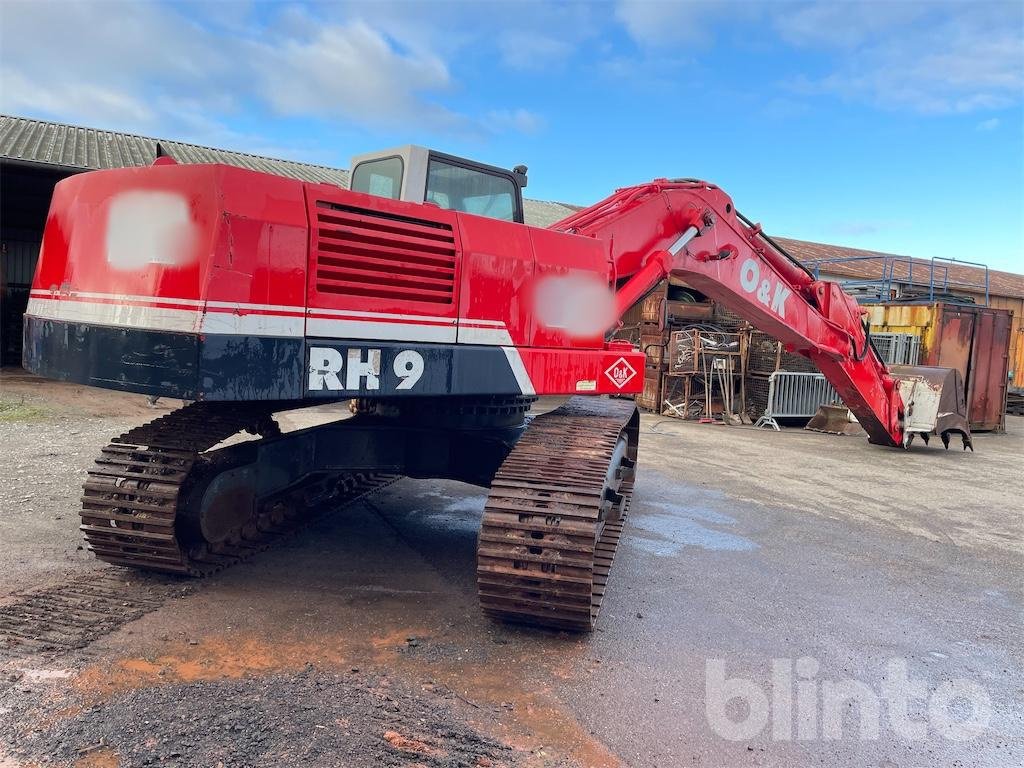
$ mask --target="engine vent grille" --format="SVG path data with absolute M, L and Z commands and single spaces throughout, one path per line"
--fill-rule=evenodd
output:
M 439 305 L 452 305 L 455 297 L 456 248 L 452 227 L 444 223 L 386 214 L 370 210 L 321 202 L 316 207 L 316 287 L 319 292 L 386 299 L 427 302 Z

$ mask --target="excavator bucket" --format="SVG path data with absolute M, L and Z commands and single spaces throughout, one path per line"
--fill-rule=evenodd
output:
M 804 429 L 820 432 L 845 435 L 864 434 L 864 430 L 853 417 L 847 406 L 841 404 L 821 405 L 815 414 L 806 425 Z
M 909 446 L 915 435 L 920 434 L 927 444 L 930 434 L 939 435 L 948 450 L 951 433 L 960 433 L 964 450 L 973 448 L 968 418 L 965 391 L 961 374 L 957 369 L 922 366 L 892 366 L 889 371 L 897 381 L 905 408 L 904 431 L 904 446 Z

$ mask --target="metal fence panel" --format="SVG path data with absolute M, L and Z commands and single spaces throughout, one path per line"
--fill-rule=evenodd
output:
M 768 404 L 763 415 L 758 419 L 756 426 L 778 428 L 777 418 L 811 418 L 822 405 L 841 402 L 841 398 L 821 373 L 777 371 L 769 376 L 769 387 Z

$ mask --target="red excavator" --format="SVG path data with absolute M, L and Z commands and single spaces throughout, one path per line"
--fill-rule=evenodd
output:
M 69 178 L 56 185 L 25 322 L 24 367 L 43 376 L 192 403 L 122 435 L 103 448 L 85 484 L 80 518 L 90 549 L 103 561 L 134 568 L 201 576 L 238 562 L 310 517 L 402 477 L 454 479 L 490 488 L 477 545 L 479 596 L 485 612 L 497 618 L 576 630 L 590 629 L 597 615 L 632 493 L 636 467 L 639 415 L 631 399 L 601 397 L 641 391 L 645 356 L 627 343 L 608 339 L 623 313 L 667 276 L 676 276 L 816 363 L 876 445 L 907 448 L 915 435 L 970 438 L 959 374 L 942 368 L 888 371 L 871 344 L 859 307 L 838 285 L 815 278 L 737 210 L 719 187 L 694 179 L 659 180 L 625 189 L 545 229 L 523 224 L 524 166 L 509 171 L 412 146 L 354 158 L 349 190 L 221 165 L 184 165 L 162 156 L 150 167 L 91 172 Z M 283 410 L 349 400 L 351 414 L 308 429 L 282 432 L 273 415 Z M 531 419 L 527 413 L 539 395 L 573 395 L 563 406 Z

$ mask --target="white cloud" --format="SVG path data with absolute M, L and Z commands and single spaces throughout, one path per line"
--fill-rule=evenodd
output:
M 1001 123 L 1000 119 L 993 117 L 980 122 L 976 125 L 977 130 L 985 132 L 992 131 L 999 127 Z
M 485 127 L 495 133 L 503 133 L 512 131 L 531 134 L 539 132 L 545 125 L 543 118 L 525 109 L 516 109 L 514 110 L 493 110 L 487 113 L 483 121 Z
M 364 126 L 404 127 L 412 122 L 430 131 L 480 135 L 495 130 L 537 130 L 543 121 L 523 109 L 489 115 L 485 104 L 477 114 L 462 114 L 444 105 L 459 90 L 445 59 L 433 51 L 432 40 L 444 45 L 459 37 L 457 32 L 430 25 L 422 12 L 411 8 L 371 22 L 349 14 L 364 6 L 326 6 L 313 13 L 300 7 L 259 6 L 260 14 L 253 10 L 258 4 L 231 4 L 234 13 L 194 11 L 193 6 L 165 6 L 154 3 L 112 4 L 98 0 L 75 3 L 37 3 L 6 0 L 0 29 L 0 110 L 49 117 L 104 128 L 165 135 L 199 143 L 221 144 L 234 138 L 246 142 L 259 138 L 237 133 L 227 127 L 232 117 L 255 105 L 283 115 L 342 120 Z M 365 5 L 376 19 L 384 4 Z
M 40 112 L 53 115 L 60 115 L 71 121 L 100 126 L 114 125 L 141 126 L 150 124 L 156 115 L 145 102 L 116 89 L 111 89 L 89 82 L 63 82 L 44 87 L 40 82 L 31 80 L 22 73 L 12 68 L 4 66 L 0 70 L 0 107 L 4 112 Z
M 222 110 L 233 108 L 235 89 L 221 87 L 223 79 L 233 76 L 231 55 L 207 30 L 154 3 L 112 5 L 101 2 L 57 3 L 14 2 L 4 3 L 0 36 L 3 65 L 0 75 L 0 109 L 43 114 L 95 126 L 134 131 L 151 130 L 169 116 L 171 127 L 177 127 L 173 114 L 164 114 L 156 104 L 160 94 L 186 94 L 191 98 Z
M 501 54 L 503 63 L 512 69 L 530 71 L 541 71 L 555 65 L 561 64 L 572 52 L 575 47 L 565 40 L 525 31 L 512 31 L 503 35 L 497 43 Z
M 760 13 L 755 4 L 748 2 L 716 2 L 712 0 L 618 0 L 615 11 L 616 18 L 623 24 L 632 39 L 641 46 L 664 47 L 711 43 L 713 23 L 723 18 L 736 19 L 748 19 Z
M 796 77 L 790 84 L 794 90 L 809 94 L 832 94 L 845 99 L 866 102 L 884 108 L 931 114 L 959 114 L 1006 107 L 1019 102 L 1024 88 L 1024 7 L 1016 3 L 977 3 L 929 4 L 903 3 L 869 4 L 830 1 L 805 4 L 793 13 L 777 15 L 774 22 L 784 40 L 801 47 L 817 48 L 834 53 L 836 64 L 834 71 L 821 77 Z
M 886 34 L 896 27 L 904 27 L 927 12 L 927 5 L 909 0 L 898 2 L 877 2 L 869 3 L 862 0 L 818 0 L 811 2 L 790 2 L 773 14 L 772 25 L 784 41 L 794 45 L 850 49 Z
M 884 108 L 931 114 L 958 114 L 1003 108 L 1020 102 L 1024 87 L 1024 5 L 1018 2 L 938 2 L 922 0 L 903 0 L 899 2 L 866 2 L 862 0 L 781 0 L 771 3 L 684 1 L 618 0 L 615 16 L 644 53 L 639 58 L 617 54 L 606 63 L 606 70 L 634 75 L 638 61 L 650 56 L 650 50 L 681 52 L 712 45 L 728 27 L 765 46 L 782 44 L 800 51 L 814 51 L 814 60 L 796 60 L 803 71 L 788 80 L 789 89 L 805 95 L 831 95 Z
M 292 38 L 276 44 L 258 44 L 253 50 L 256 74 L 260 77 L 262 96 L 280 114 L 297 115 L 309 114 L 342 117 L 360 124 L 397 123 L 413 119 L 443 123 L 455 122 L 459 119 L 447 110 L 425 100 L 423 93 L 443 91 L 451 86 L 451 77 L 446 65 L 439 57 L 426 52 L 404 51 L 362 21 L 323 27 L 307 39 Z

